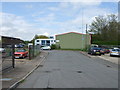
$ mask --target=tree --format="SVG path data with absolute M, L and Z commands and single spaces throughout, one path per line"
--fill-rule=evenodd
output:
M 35 35 L 34 37 L 30 42 L 34 44 L 35 39 L 46 39 L 50 38 L 44 35 Z
M 95 17 L 95 20 L 91 23 L 89 32 L 93 32 L 94 33 L 93 38 L 94 36 L 93 41 L 99 41 L 97 40 L 102 41 L 112 41 L 110 42 L 115 41 L 117 42 L 118 40 L 118 35 L 120 35 L 120 31 L 118 31 L 118 26 L 120 26 L 120 22 L 117 21 L 117 16 L 113 14 L 105 16 L 101 16 Z
M 31 41 L 24 41 L 24 45 L 25 43 L 26 45 Z
M 47 39 L 50 38 L 44 35 L 39 35 L 41 36 L 37 36 L 36 39 Z
M 94 32 L 96 34 L 101 34 L 102 32 L 102 31 L 106 25 L 107 25 L 106 20 L 103 16 L 97 16 L 99 17 L 95 17 L 95 19 L 90 26 L 90 31 L 88 32 Z

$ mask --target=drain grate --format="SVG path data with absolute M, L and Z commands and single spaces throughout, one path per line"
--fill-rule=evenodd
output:
M 42 71 L 46 73 L 51 73 L 51 71 Z
M 112 66 L 106 65 L 107 67 L 111 67 Z
M 82 73 L 82 71 L 77 71 L 77 73 Z

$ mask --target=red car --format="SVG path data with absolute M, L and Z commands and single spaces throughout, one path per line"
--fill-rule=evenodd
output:
M 17 50 L 14 54 L 16 59 L 17 58 L 24 58 L 28 56 L 28 51 L 27 51 L 23 49 L 19 50 Z

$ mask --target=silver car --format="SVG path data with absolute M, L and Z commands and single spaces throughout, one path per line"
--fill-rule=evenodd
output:
M 40 48 L 42 49 L 40 50 L 51 50 L 51 47 L 49 46 L 45 46 Z
M 110 56 L 120 56 L 120 49 L 116 48 L 117 49 L 112 49 L 110 52 Z

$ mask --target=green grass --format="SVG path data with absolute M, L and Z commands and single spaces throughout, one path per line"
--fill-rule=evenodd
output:
M 24 78 L 22 81 L 19 82 L 22 83 L 26 80 Z

